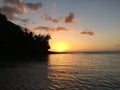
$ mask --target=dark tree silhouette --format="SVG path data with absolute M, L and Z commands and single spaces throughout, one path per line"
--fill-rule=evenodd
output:
M 48 50 L 49 49 L 50 49 L 49 43 L 49 39 L 51 39 L 50 35 L 44 35 L 38 34 L 40 35 L 34 35 L 32 31 L 31 33 L 29 30 L 13 23 L 8 20 L 7 20 L 6 16 L 0 13 L 0 52 L 4 55 L 13 55 L 11 54 L 16 55 L 21 55 L 19 56 L 24 55 L 28 56 L 35 55 L 44 55 L 49 53 Z

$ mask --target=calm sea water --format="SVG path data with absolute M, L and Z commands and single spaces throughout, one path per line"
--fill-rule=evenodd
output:
M 1 64 L 0 69 L 0 90 L 120 90 L 120 53 L 73 53 L 69 54 L 52 54 L 47 57 L 41 58 L 33 58 L 34 61 L 27 62 L 13 63 L 0 63 Z M 49 61 L 47 62 L 39 62 L 39 59 L 44 59 Z

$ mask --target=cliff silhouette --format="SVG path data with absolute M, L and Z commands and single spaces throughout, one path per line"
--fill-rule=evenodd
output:
M 49 40 L 51 38 L 50 35 L 40 35 L 42 34 L 36 35 L 32 32 L 27 29 L 15 24 L 8 20 L 7 20 L 6 16 L 0 13 L 0 54 L 1 52 L 0 56 L 7 56 L 5 55 L 14 56 L 28 56 L 41 55 L 45 55 L 49 53 L 48 49 L 50 49 Z

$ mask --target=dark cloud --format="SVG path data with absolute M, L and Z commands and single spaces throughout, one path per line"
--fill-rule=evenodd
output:
M 26 3 L 26 7 L 31 10 L 37 10 L 42 7 L 42 3 L 40 2 L 35 4 L 31 3 Z
M 40 26 L 36 28 L 32 30 L 32 31 L 36 33 L 39 32 L 43 31 L 49 33 L 51 33 L 63 31 L 69 32 L 73 30 L 63 27 L 55 27 L 57 28 L 48 27 Z
M 74 13 L 69 13 L 68 15 L 61 17 L 56 17 L 58 18 L 54 17 L 56 18 L 51 17 L 48 13 L 42 13 L 41 18 L 43 18 L 43 20 L 47 21 L 45 22 L 55 23 L 55 24 L 59 23 L 63 23 L 63 20 L 65 24 L 73 24 L 77 22 L 73 21 L 77 18 L 76 17 Z
M 30 11 L 35 11 L 41 8 L 42 6 L 42 5 L 39 1 L 39 3 L 32 4 L 34 3 L 27 3 L 23 0 L 3 0 L 0 2 L 4 3 L 0 8 L 0 12 L 4 14 L 10 19 L 16 19 L 19 15 L 24 14 Z
M 70 12 L 66 17 L 65 15 L 64 22 L 67 23 L 74 23 L 75 15 L 75 14 Z
M 47 22 L 54 23 L 62 23 L 64 21 L 65 24 L 70 24 L 77 23 L 74 21 L 75 19 L 76 18 L 74 13 L 70 13 L 66 16 L 62 17 L 52 18 L 49 14 L 45 14 L 41 17 Z
M 16 19 L 17 18 L 19 14 L 24 14 L 25 13 L 23 9 L 18 7 L 19 8 L 15 8 L 7 6 L 3 6 L 1 7 L 0 8 L 0 12 L 4 14 L 10 19 Z
M 24 4 L 24 0 L 3 0 L 4 3 L 8 5 L 16 5 L 14 6 Z
M 60 18 L 53 18 L 47 14 L 45 14 L 44 17 L 45 21 L 48 22 L 55 23 L 59 23 L 60 22 Z
M 95 34 L 95 33 L 87 29 L 80 32 L 81 35 L 90 36 L 94 36 Z
M 47 17 L 46 22 L 58 23 L 60 22 L 58 19 L 48 18 Z

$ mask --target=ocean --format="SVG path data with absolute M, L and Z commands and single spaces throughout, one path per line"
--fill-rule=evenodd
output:
M 29 59 L 27 58 L 28 60 L 24 60 L 24 62 L 8 62 L 10 63 L 5 62 L 1 62 L 0 65 L 0 90 L 120 90 L 120 53 L 66 53 L 62 54 L 51 54 L 45 57 L 34 58 L 30 58 L 33 59 L 29 61 Z M 40 62 L 41 59 L 46 61 L 48 62 Z

